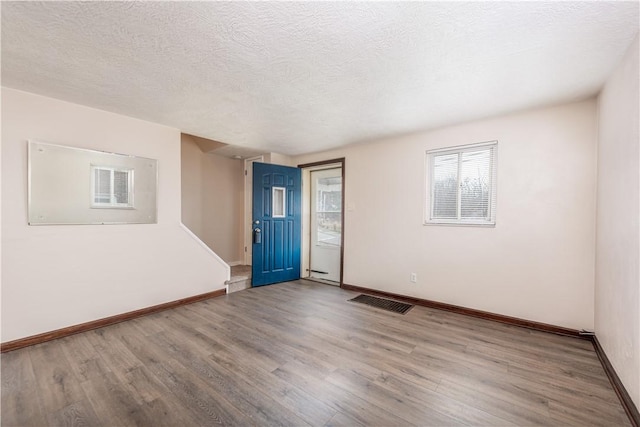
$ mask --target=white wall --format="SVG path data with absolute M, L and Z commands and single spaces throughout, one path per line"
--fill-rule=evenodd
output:
M 494 118 L 407 136 L 294 158 L 293 165 L 346 156 L 345 264 L 344 283 L 468 307 L 576 329 L 593 329 L 596 159 L 596 101 L 592 100 Z M 480 142 L 498 140 L 497 226 L 492 228 L 423 225 L 425 183 L 425 150 Z M 413 271 L 418 274 L 418 284 L 412 284 L 408 279 Z
M 244 259 L 243 229 L 244 189 L 244 161 L 229 158 L 210 153 L 203 153 L 194 140 L 188 135 L 182 134 L 182 222 L 188 227 L 206 244 L 228 263 L 237 263 Z
M 295 167 L 296 166 L 292 161 L 292 157 L 285 155 L 277 153 L 271 152 L 273 153 L 267 153 L 263 156 L 264 158 L 264 162 L 274 164 L 286 166 L 291 166 Z
M 223 288 L 229 274 L 228 267 L 217 256 L 206 249 L 180 223 L 180 132 L 175 129 L 3 87 L 2 98 L 2 342 L 8 341 Z M 158 159 L 158 224 L 126 225 L 27 226 L 27 139 L 147 157 Z
M 202 170 L 203 166 L 201 157 L 204 153 L 202 151 L 191 137 L 185 134 L 181 134 L 181 217 L 182 223 L 186 226 L 206 244 L 204 237 L 203 226 L 203 221 L 204 213 L 203 208 L 202 185 Z
M 595 307 L 595 332 L 604 350 L 636 405 L 640 406 L 640 196 L 639 71 L 638 38 L 636 38 L 625 57 L 608 80 L 598 99 L 599 113 L 597 228 Z

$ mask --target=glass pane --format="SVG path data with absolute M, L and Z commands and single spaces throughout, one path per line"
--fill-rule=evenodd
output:
M 123 204 L 129 204 L 129 171 L 114 171 L 114 191 L 115 195 L 116 203 Z
M 341 242 L 341 231 L 342 191 L 342 177 L 328 177 L 326 178 L 318 178 L 316 182 L 316 213 L 317 235 L 317 243 L 322 244 L 336 246 L 340 246 Z
M 470 219 L 479 219 L 488 218 L 489 214 L 489 206 L 491 183 L 491 176 L 490 172 L 491 164 L 491 148 L 478 151 L 461 153 L 461 177 L 460 181 L 461 197 L 461 218 Z
M 280 217 L 285 217 L 285 188 L 273 187 L 272 208 L 272 216 L 275 218 Z
M 457 218 L 458 157 L 457 153 L 453 154 L 435 155 L 433 158 L 432 207 L 432 218 L 436 219 L 440 218 L 442 219 Z
M 111 170 L 107 169 L 103 169 L 96 168 L 94 171 L 94 203 L 107 203 L 107 204 L 111 202 Z

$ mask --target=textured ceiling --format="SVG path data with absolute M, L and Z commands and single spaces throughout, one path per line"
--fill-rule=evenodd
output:
M 638 2 L 427 2 L 423 3 L 331 2 L 2 2 L 2 85 L 172 126 L 188 133 L 230 144 L 293 155 L 544 105 L 580 99 L 596 94 L 638 31 Z

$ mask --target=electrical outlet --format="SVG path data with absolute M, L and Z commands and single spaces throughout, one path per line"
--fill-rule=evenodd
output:
M 411 273 L 410 276 L 410 282 L 415 283 L 417 282 L 417 273 Z

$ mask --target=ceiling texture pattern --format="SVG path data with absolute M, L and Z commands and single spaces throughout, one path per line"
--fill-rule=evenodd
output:
M 442 126 L 523 109 L 582 99 L 596 95 L 638 32 L 639 12 L 638 2 L 370 2 L 2 2 L 2 85 L 167 125 L 187 133 L 235 145 L 293 155 Z

